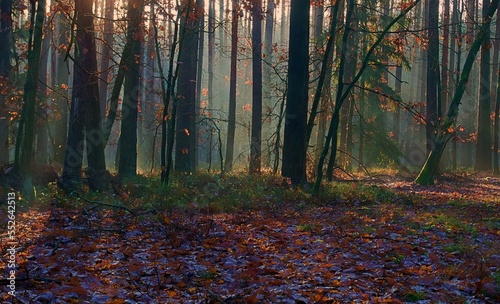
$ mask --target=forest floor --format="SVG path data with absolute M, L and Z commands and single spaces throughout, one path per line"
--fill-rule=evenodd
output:
M 7 294 L 9 281 L 0 279 L 0 299 L 5 303 L 349 303 L 498 303 L 500 299 L 500 178 L 447 176 L 435 186 L 423 187 L 404 179 L 384 177 L 356 182 L 342 182 L 319 198 L 309 195 L 305 190 L 271 179 L 251 188 L 262 194 L 259 202 L 252 201 L 256 196 L 235 192 L 242 185 L 236 180 L 222 183 L 208 182 L 172 195 L 181 195 L 187 203 L 161 209 L 145 202 L 156 197 L 133 193 L 134 185 L 121 195 L 104 200 L 95 195 L 90 199 L 72 196 L 68 198 L 56 190 L 44 197 L 45 202 L 28 206 L 18 201 L 15 232 L 17 268 L 15 298 Z M 9 254 L 7 241 L 7 204 L 0 203 L 2 261 L 0 271 L 6 277 Z M 249 201 L 227 210 L 217 205 L 217 201 L 239 199 Z M 115 207 L 123 200 L 129 201 L 125 208 Z

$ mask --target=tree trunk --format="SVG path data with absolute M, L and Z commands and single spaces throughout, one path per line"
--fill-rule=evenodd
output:
M 500 119 L 500 73 L 498 73 L 497 85 L 496 92 L 495 114 L 494 121 L 494 140 L 493 173 L 496 175 L 500 175 L 499 160 L 499 145 L 500 125 L 499 127 Z
M 33 192 L 31 174 L 33 146 L 34 139 L 35 113 L 36 94 L 37 94 L 42 38 L 42 32 L 45 14 L 45 0 L 39 0 L 37 8 L 35 10 L 35 2 L 31 2 L 31 17 L 28 46 L 28 68 L 26 81 L 24 87 L 23 105 L 18 129 L 14 165 L 14 172 L 21 175 L 22 181 L 23 192 L 28 198 L 32 198 L 34 194 Z
M 309 73 L 308 69 L 309 61 L 309 15 L 310 5 L 309 1 L 292 0 L 291 4 L 290 23 L 289 65 L 288 70 L 288 87 L 285 117 L 284 140 L 283 152 L 282 175 L 291 179 L 292 183 L 299 184 L 306 182 L 307 118 Z
M 235 129 L 236 123 L 236 94 L 237 72 L 238 35 L 238 25 L 239 9 L 238 0 L 232 0 L 232 17 L 231 40 L 231 56 L 230 83 L 229 102 L 228 125 L 226 150 L 225 171 L 230 172 L 232 169 L 234 154 Z
M 101 109 L 102 121 L 104 121 L 106 117 L 107 100 L 109 79 L 109 62 L 112 57 L 112 52 L 114 45 L 114 33 L 113 29 L 114 9 L 114 0 L 106 0 L 105 3 L 104 30 L 103 36 L 102 51 L 100 69 L 100 103 Z
M 376 40 L 370 48 L 362 61 L 360 69 L 344 91 L 343 86 L 343 72 L 345 61 L 341 59 L 339 67 L 339 82 L 334 110 L 325 143 L 325 145 L 318 163 L 316 180 L 312 190 L 315 193 L 319 191 L 323 176 L 323 167 L 327 154 L 328 156 L 330 142 L 332 142 L 332 154 L 329 161 L 330 163 L 334 163 L 337 146 L 337 135 L 339 119 L 339 112 L 343 102 L 347 97 L 352 89 L 360 78 L 367 67 L 375 50 L 380 44 L 384 37 L 394 24 L 395 24 L 418 4 L 420 0 L 417 0 L 410 5 L 397 17 L 388 24 L 379 35 Z M 350 0 L 346 22 L 347 23 L 350 18 L 349 14 L 351 14 L 354 1 Z M 345 46 L 349 31 L 345 31 L 342 42 Z M 344 53 L 340 56 L 345 58 L 345 47 L 341 48 Z
M 480 73 L 480 87 L 478 100 L 479 100 L 478 119 L 477 123 L 478 127 L 476 153 L 475 166 L 475 170 L 482 171 L 490 171 L 492 167 L 491 140 L 491 121 L 490 117 L 491 111 L 491 103 L 490 86 L 491 81 L 490 40 L 490 27 L 488 26 L 485 30 L 486 37 L 481 46 Z M 483 19 L 486 18 L 487 11 L 486 9 L 489 5 L 490 0 L 483 0 Z
M 427 77 L 426 116 L 426 132 L 427 152 L 431 151 L 434 145 L 435 137 L 435 132 L 438 121 L 438 94 L 439 72 L 439 30 L 438 26 L 439 12 L 439 0 L 429 0 L 428 15 L 428 29 L 427 33 L 429 42 L 427 52 Z
M 196 114 L 196 80 L 199 20 L 198 12 L 201 8 L 192 0 L 188 0 L 186 5 L 187 9 L 181 16 L 187 21 L 181 21 L 181 25 L 185 27 L 184 34 L 181 38 L 183 42 L 180 58 L 177 93 L 179 97 L 178 101 L 177 116 L 176 149 L 175 169 L 180 172 L 188 174 L 193 174 L 196 170 L 195 165 L 197 137 L 195 120 Z
M 476 56 L 482 44 L 487 37 L 489 27 L 491 23 L 491 19 L 498 7 L 499 0 L 493 0 L 488 9 L 481 28 L 469 50 L 455 93 L 451 102 L 446 116 L 439 127 L 435 146 L 429 155 L 415 182 L 422 185 L 429 185 L 434 184 L 434 177 L 440 161 L 441 156 L 451 132 L 454 132 L 453 125 L 458 115 L 460 103 L 466 89 L 466 85 L 468 81 Z
M 263 100 L 265 117 L 264 116 L 264 121 L 266 124 L 265 128 L 265 132 L 269 131 L 270 125 L 273 105 L 272 98 L 272 88 L 273 90 L 272 81 L 273 49 L 273 38 L 274 16 L 274 12 L 275 4 L 274 0 L 268 0 L 267 7 L 265 23 L 264 55 L 263 62 L 264 63 L 263 70 L 263 88 L 264 96 Z
M 10 57 L 12 33 L 12 0 L 2 0 L 0 3 L 0 41 L 3 41 L 0 44 L 0 91 L 2 91 L 4 86 L 8 86 L 11 69 Z M 7 164 L 9 161 L 9 130 L 10 116 L 7 103 L 8 99 L 6 95 L 8 95 L 0 92 L 0 165 Z
M 37 163 L 46 164 L 48 163 L 48 142 L 49 138 L 47 121 L 48 123 L 47 105 L 49 89 L 51 87 L 48 68 L 49 68 L 49 58 L 51 40 L 53 35 L 52 30 L 45 24 L 43 38 L 38 79 L 39 83 L 38 89 L 36 109 L 36 125 L 35 129 L 36 135 L 36 143 L 35 160 Z
M 139 68 L 140 64 L 141 48 L 143 32 L 140 25 L 144 6 L 144 0 L 129 0 L 127 14 L 128 22 L 127 37 L 132 37 L 131 42 L 132 55 L 128 57 L 124 85 L 124 91 L 122 109 L 121 133 L 119 140 L 120 157 L 119 158 L 118 173 L 123 177 L 135 176 L 137 171 L 137 129 L 138 107 L 140 83 L 140 72 Z
M 54 161 L 62 166 L 63 166 L 66 150 L 68 126 L 68 93 L 69 71 L 69 67 L 65 60 L 65 53 L 64 49 L 58 47 L 56 54 L 57 59 L 56 66 L 56 84 L 57 92 L 54 103 L 54 112 L 58 114 L 58 118 L 54 123 Z M 57 44 L 59 46 L 67 46 L 69 43 L 69 34 L 68 21 L 63 13 L 59 13 L 56 17 L 57 23 L 56 21 Z
M 101 122 L 97 68 L 96 47 L 94 37 L 94 21 L 92 9 L 93 1 L 77 0 L 74 7 L 77 13 L 75 22 L 77 26 L 76 33 L 77 48 L 75 58 L 75 66 L 73 82 L 73 90 L 68 141 L 63 172 L 63 186 L 70 189 L 75 186 L 75 181 L 80 177 L 83 155 L 83 148 L 85 144 L 89 171 L 89 187 L 94 190 L 102 190 L 105 186 L 102 182 L 102 171 L 106 169 L 104 154 L 104 146 L 101 129 Z
M 250 173 L 259 173 L 261 170 L 261 148 L 262 126 L 262 0 L 254 0 L 252 7 L 252 88 L 252 111 L 250 157 Z

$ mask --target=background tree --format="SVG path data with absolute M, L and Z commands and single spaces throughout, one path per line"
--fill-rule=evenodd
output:
M 308 69 L 309 57 L 309 15 L 310 5 L 309 1 L 292 0 L 291 4 L 290 23 L 290 35 L 287 102 L 286 105 L 283 152 L 282 175 L 291 179 L 292 183 L 297 184 L 306 182 L 306 158 L 307 116 L 309 73 Z
M 235 133 L 236 123 L 236 93 L 237 71 L 238 42 L 238 19 L 240 14 L 238 0 L 232 0 L 231 46 L 230 80 L 229 99 L 228 125 L 227 134 L 226 148 L 225 171 L 232 171 L 234 152 Z
M 491 138 L 492 135 L 491 130 L 492 125 L 490 117 L 491 113 L 491 96 L 490 92 L 491 78 L 491 62 L 490 51 L 491 47 L 490 32 L 490 28 L 489 26 L 484 29 L 486 37 L 481 47 L 480 68 L 479 91 L 479 95 L 478 99 L 479 103 L 477 123 L 477 143 L 475 165 L 475 169 L 481 171 L 490 171 L 492 167 Z M 483 19 L 487 18 L 487 9 L 489 6 L 489 0 L 483 0 Z
M 426 106 L 426 128 L 427 150 L 431 151 L 434 145 L 435 137 L 435 128 L 438 122 L 439 103 L 438 102 L 438 86 L 440 74 L 439 73 L 439 29 L 438 25 L 439 19 L 439 0 L 429 0 L 428 5 L 428 25 L 427 34 L 428 38 L 427 59 L 427 76 L 426 81 L 427 85 Z
M 480 49 L 482 44 L 487 37 L 492 18 L 498 8 L 499 0 L 493 0 L 490 4 L 480 29 L 469 51 L 458 83 L 452 100 L 448 109 L 447 115 L 443 120 L 439 127 L 435 144 L 419 174 L 415 181 L 417 184 L 428 185 L 434 184 L 434 179 L 443 152 L 451 133 L 456 132 L 453 125 L 457 118 L 460 103 L 466 89 L 466 85 L 468 82 L 475 58 Z
M 262 133 L 262 0 L 252 0 L 252 108 L 251 131 L 250 154 L 250 173 L 257 173 L 261 171 L 261 157 L 262 153 L 261 149 Z

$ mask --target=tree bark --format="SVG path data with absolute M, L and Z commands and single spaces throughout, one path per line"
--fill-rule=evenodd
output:
M 143 0 L 129 0 L 127 14 L 128 22 L 127 36 L 132 37 L 131 42 L 131 47 L 132 55 L 128 56 L 127 65 L 127 69 L 125 75 L 123 101 L 121 114 L 121 131 L 119 141 L 119 156 L 118 173 L 123 177 L 135 176 L 137 172 L 137 128 L 138 108 L 140 84 L 140 63 L 142 39 L 143 32 L 140 25 L 143 11 L 145 5 Z
M 288 74 L 288 86 L 285 118 L 284 139 L 283 152 L 282 175 L 291 179 L 292 184 L 300 184 L 306 182 L 307 120 L 308 94 L 309 73 L 308 69 L 309 61 L 309 15 L 310 5 L 309 1 L 291 0 L 290 27 L 289 59 Z
M 35 2 L 31 2 L 31 17 L 28 46 L 28 67 L 27 76 L 24 87 L 23 105 L 18 129 L 14 165 L 14 172 L 20 175 L 22 179 L 23 192 L 28 198 L 32 198 L 34 194 L 32 186 L 31 173 L 33 146 L 34 139 L 35 113 L 35 107 L 38 84 L 38 78 L 40 62 L 42 38 L 42 32 L 45 14 L 45 0 L 39 0 L 35 10 Z
M 466 89 L 466 85 L 468 81 L 476 56 L 479 51 L 482 44 L 487 37 L 489 25 L 490 26 L 492 17 L 498 8 L 499 0 L 492 0 L 486 14 L 479 32 L 469 50 L 455 93 L 451 102 L 446 116 L 439 127 L 435 146 L 428 156 L 427 160 L 415 181 L 417 183 L 423 185 L 430 185 L 434 184 L 434 177 L 438 168 L 441 156 L 451 133 L 454 132 L 453 125 L 458 115 L 460 103 Z
M 2 92 L 4 86 L 7 87 L 10 81 L 9 79 L 11 70 L 10 56 L 12 33 L 12 0 L 2 0 L 0 3 L 0 40 L 3 43 L 0 43 L 0 165 L 9 163 L 9 130 L 10 116 L 7 103 L 8 99 L 6 93 Z
M 252 107 L 251 130 L 250 157 L 250 173 L 260 173 L 261 169 L 261 149 L 262 127 L 262 0 L 254 0 L 252 3 Z
M 96 46 L 94 38 L 94 22 L 92 9 L 93 1 L 75 0 L 75 9 L 77 13 L 75 22 L 77 26 L 76 31 L 76 49 L 73 85 L 73 91 L 67 147 L 62 178 L 64 187 L 70 189 L 76 186 L 76 182 L 79 178 L 81 173 L 84 145 L 86 145 L 86 152 L 89 170 L 89 185 L 91 189 L 102 190 L 105 186 L 102 182 L 102 171 L 106 169 L 104 154 L 104 146 L 101 128 L 101 122 L 97 68 Z
M 439 72 L 439 30 L 438 26 L 439 12 L 439 0 L 429 0 L 428 17 L 428 31 L 427 33 L 429 42 L 427 52 L 427 77 L 426 114 L 426 133 L 427 151 L 430 152 L 434 146 L 435 136 L 435 132 L 438 121 L 438 94 Z
M 65 51 L 64 47 L 58 47 L 56 54 L 57 59 L 56 66 L 56 87 L 58 91 L 55 98 L 54 106 L 54 110 L 58 118 L 54 123 L 54 161 L 62 166 L 63 166 L 66 150 L 68 127 L 68 113 L 69 107 L 68 98 L 69 66 L 65 60 Z M 62 12 L 56 15 L 56 21 L 57 46 L 68 46 L 69 42 L 69 35 L 68 20 Z
M 181 26 L 185 26 L 184 34 L 181 38 L 183 42 L 180 56 L 177 94 L 179 98 L 177 102 L 178 106 L 177 119 L 176 148 L 175 169 L 181 173 L 192 174 L 196 171 L 195 164 L 197 139 L 195 118 L 196 116 L 196 80 L 199 20 L 198 12 L 201 8 L 192 0 L 187 0 L 185 4 L 187 10 L 183 12 L 182 17 L 186 21 L 181 21 Z
M 478 111 L 477 122 L 478 127 L 475 164 L 475 170 L 482 171 L 489 171 L 492 169 L 491 136 L 491 121 L 490 117 L 491 111 L 491 100 L 490 87 L 491 83 L 490 40 L 490 28 L 489 26 L 485 28 L 486 34 L 485 32 L 486 37 L 481 46 L 480 71 L 480 82 Z M 483 0 L 483 8 L 487 8 L 489 5 L 490 0 Z M 483 19 L 487 17 L 487 10 L 483 9 Z
M 226 151 L 226 156 L 224 170 L 228 172 L 232 170 L 234 154 L 235 128 L 236 126 L 236 94 L 237 72 L 238 35 L 238 25 L 239 9 L 238 0 L 232 0 L 232 17 L 231 40 L 231 58 L 229 100 L 228 125 Z
M 106 116 L 107 104 L 108 87 L 110 75 L 109 64 L 110 59 L 112 59 L 112 52 L 114 45 L 114 33 L 113 29 L 114 9 L 114 0 L 106 0 L 105 3 L 104 29 L 103 37 L 101 61 L 100 70 L 100 103 L 101 109 L 102 121 L 105 121 Z

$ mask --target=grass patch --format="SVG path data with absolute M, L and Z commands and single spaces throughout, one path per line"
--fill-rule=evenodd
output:
M 425 300 L 427 297 L 425 293 L 420 291 L 409 291 L 404 295 L 404 299 L 409 302 L 415 302 L 423 300 Z

